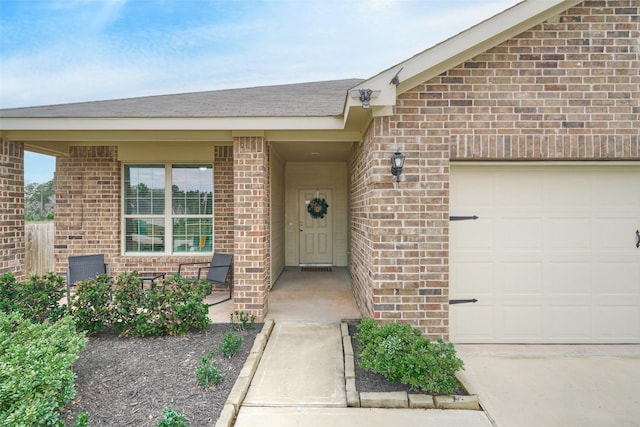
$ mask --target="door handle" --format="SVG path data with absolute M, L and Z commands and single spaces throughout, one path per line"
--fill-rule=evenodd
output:
M 636 230 L 636 233 L 635 231 L 637 241 L 636 242 L 636 248 L 640 248 L 640 230 Z

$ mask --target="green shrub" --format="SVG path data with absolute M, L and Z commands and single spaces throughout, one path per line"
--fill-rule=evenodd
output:
M 157 427 L 189 427 L 185 414 L 181 414 L 170 408 L 165 407 L 163 411 L 163 416 L 161 420 L 157 425 Z
M 79 414 L 74 424 L 74 427 L 87 427 L 89 426 L 90 418 L 89 412 L 84 412 L 80 414 Z
M 251 315 L 243 311 L 235 311 L 230 314 L 230 322 L 233 328 L 238 331 L 247 330 L 253 328 L 255 321 L 256 316 L 251 314 Z
M 455 348 L 452 343 L 446 343 L 440 339 L 433 343 L 421 335 L 421 331 L 406 324 L 390 323 L 380 326 L 374 319 L 365 318 L 358 325 L 358 331 L 354 336 L 358 342 L 358 348 L 359 366 L 364 369 L 381 374 L 390 381 L 404 383 L 415 389 L 433 393 L 451 394 L 458 385 L 454 374 L 463 368 L 463 361 L 456 356 Z
M 241 346 L 244 340 L 242 337 L 236 335 L 230 330 L 225 336 L 220 346 L 221 352 L 224 357 L 229 358 L 233 357 L 237 352 Z
M 219 384 L 224 378 L 215 362 L 215 352 L 211 351 L 208 359 L 204 355 L 201 359 L 201 364 L 196 367 L 196 376 L 199 382 L 203 387 L 208 388 L 215 384 Z
M 201 329 L 206 328 L 210 322 L 208 315 L 208 307 L 203 301 L 203 293 L 207 289 L 201 283 L 188 282 L 176 274 L 147 289 L 142 289 L 141 282 L 138 277 L 138 272 L 123 274 L 115 278 L 113 289 L 114 296 L 112 320 L 117 331 L 123 335 L 168 335 L 183 334 L 194 328 Z
M 24 317 L 34 322 L 40 323 L 46 320 L 56 321 L 63 316 L 66 310 L 65 306 L 59 303 L 65 294 L 64 278 L 53 273 L 47 273 L 42 276 L 33 275 L 25 282 L 17 282 L 12 274 L 5 274 L 0 277 L 0 310 L 6 313 L 17 311 L 23 314 Z
M 14 276 L 10 273 L 5 273 L 0 276 L 0 311 L 6 313 L 11 313 L 17 309 L 18 293 L 17 287 L 17 283 Z
M 72 319 L 67 316 L 54 323 L 47 321 L 40 324 L 31 322 L 20 313 L 16 312 L 10 314 L 0 313 L 0 426 L 59 426 L 63 424 L 59 417 L 59 413 L 75 394 L 74 377 L 71 367 L 87 340 L 84 334 L 77 333 Z
M 75 321 L 78 329 L 86 331 L 90 334 L 103 329 L 111 320 L 111 311 L 110 302 L 112 286 L 112 281 L 110 277 L 106 275 L 99 275 L 97 278 L 84 281 L 78 283 L 70 305 L 71 309 L 71 314 Z

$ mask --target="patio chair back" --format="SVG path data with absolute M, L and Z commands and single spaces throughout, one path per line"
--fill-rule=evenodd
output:
M 108 274 L 108 266 L 104 263 L 104 254 L 96 254 L 94 255 L 71 256 L 68 258 L 67 281 L 67 297 L 70 302 L 70 286 L 79 281 L 87 280 L 95 277 L 100 274 Z
M 227 284 L 233 273 L 232 264 L 233 266 L 233 255 L 228 254 L 214 253 L 213 257 L 207 272 L 206 280 L 215 284 Z

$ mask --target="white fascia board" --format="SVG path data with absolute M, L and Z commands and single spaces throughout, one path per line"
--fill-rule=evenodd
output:
M 395 85 L 390 84 L 391 80 L 402 67 L 398 77 L 400 82 L 397 88 L 397 94 L 401 94 L 477 55 L 482 53 L 552 17 L 559 14 L 581 2 L 581 0 L 526 0 L 498 14 L 406 60 L 359 84 L 355 88 L 369 88 L 373 90 L 380 90 L 385 94 L 378 99 L 379 102 L 394 102 L 386 105 L 395 105 L 395 98 L 390 100 L 391 92 L 390 87 L 396 90 Z
M 333 141 L 348 142 L 359 141 L 363 138 L 361 133 L 353 130 L 336 129 L 310 129 L 252 130 L 108 130 L 10 130 L 0 132 L 0 136 L 13 140 L 25 142 L 25 147 L 29 146 L 30 150 L 46 154 L 67 153 L 69 144 L 82 145 L 111 144 L 121 142 L 147 142 L 152 141 L 156 143 L 178 142 L 214 143 L 219 144 L 232 143 L 234 136 L 262 136 L 271 141 Z M 45 152 L 48 149 L 51 153 Z
M 340 130 L 344 128 L 342 117 L 232 117 L 230 118 L 0 118 L 0 132 L 16 130 L 25 131 L 55 130 L 66 131 L 89 131 L 94 130 L 115 131 L 120 130 L 137 131 L 160 130 L 277 130 L 285 129 L 296 130 L 316 129 L 321 130 Z

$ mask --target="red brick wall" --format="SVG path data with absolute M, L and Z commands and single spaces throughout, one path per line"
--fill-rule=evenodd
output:
M 351 166 L 352 192 L 352 273 L 355 294 L 364 312 L 381 320 L 407 322 L 421 328 L 427 336 L 448 338 L 448 246 L 449 160 L 640 160 L 639 134 L 640 94 L 640 29 L 637 0 L 615 1 L 588 1 L 401 95 L 391 117 L 374 119 L 363 142 L 355 149 Z M 405 171 L 399 186 L 393 187 L 389 157 L 397 148 L 406 155 Z
M 25 279 L 25 251 L 24 194 L 24 143 L 0 139 L 0 273 L 11 273 L 19 280 Z
M 71 147 L 69 157 L 58 157 L 54 182 L 56 194 L 55 219 L 55 249 L 56 271 L 63 274 L 66 270 L 68 256 L 98 253 L 103 253 L 114 274 L 136 270 L 142 273 L 175 273 L 180 262 L 210 261 L 211 255 L 187 256 L 140 256 L 136 255 L 122 256 L 121 237 L 121 163 L 117 159 L 117 147 L 77 147 Z M 214 198 L 215 202 L 214 241 L 216 251 L 233 253 L 233 147 L 215 147 L 214 168 Z M 185 275 L 195 275 L 195 270 L 187 270 Z
M 351 205 L 352 265 L 351 271 L 355 296 L 364 315 L 372 316 L 381 321 L 395 321 L 409 323 L 423 330 L 428 337 L 439 337 L 447 335 L 448 275 L 448 195 L 449 153 L 448 144 L 425 137 L 420 129 L 395 120 L 394 117 L 375 118 L 362 143 L 354 148 L 351 165 L 352 177 Z M 404 174 L 399 185 L 390 173 L 390 158 L 397 149 L 406 155 Z
M 57 158 L 54 185 L 56 198 L 55 211 L 54 254 L 57 273 L 65 273 L 67 266 L 67 258 L 71 256 L 103 253 L 106 260 L 117 271 L 119 266 L 120 246 L 120 196 L 121 190 L 120 165 L 117 159 L 117 147 L 83 147 L 75 146 L 70 148 L 69 156 Z
M 234 308 L 255 315 L 259 321 L 263 321 L 268 309 L 268 289 L 270 285 L 270 237 L 269 146 L 263 137 L 234 137 L 234 195 L 235 217 L 234 249 L 235 277 Z
M 421 108 L 419 112 L 429 121 L 424 125 L 430 132 L 439 132 L 450 139 L 452 159 L 586 160 L 638 159 L 640 155 L 638 140 L 640 106 L 640 43 L 639 6 L 637 0 L 588 1 L 560 16 L 538 26 L 405 94 L 404 99 L 413 98 Z

